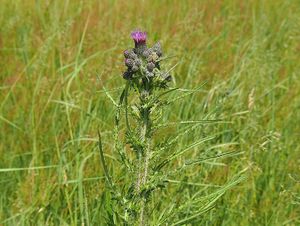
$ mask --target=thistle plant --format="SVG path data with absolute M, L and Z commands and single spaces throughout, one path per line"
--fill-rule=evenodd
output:
M 168 187 L 168 176 L 173 176 L 184 171 L 185 168 L 199 163 L 200 159 L 188 162 L 171 170 L 166 170 L 166 166 L 169 165 L 182 155 L 188 150 L 204 142 L 212 139 L 211 137 L 205 138 L 181 150 L 172 149 L 178 140 L 180 136 L 186 135 L 190 131 L 194 129 L 194 124 L 190 129 L 179 133 L 173 138 L 162 143 L 155 141 L 155 135 L 162 126 L 161 121 L 163 109 L 172 102 L 163 98 L 170 93 L 177 90 L 177 88 L 170 88 L 169 85 L 172 78 L 168 70 L 163 70 L 161 65 L 166 58 L 163 54 L 160 42 L 158 42 L 151 47 L 147 47 L 147 33 L 140 31 L 135 31 L 130 34 L 134 42 L 134 48 L 126 50 L 124 52 L 126 70 L 123 75 L 125 86 L 120 97 L 116 112 L 114 137 L 115 141 L 115 151 L 118 155 L 118 161 L 122 170 L 122 175 L 111 175 L 109 168 L 104 157 L 100 134 L 99 139 L 101 159 L 107 182 L 105 197 L 107 205 L 105 206 L 107 223 L 111 225 L 157 225 L 177 222 L 179 224 L 190 221 L 211 208 L 213 204 L 224 192 L 228 188 L 239 181 L 239 179 L 232 181 L 227 185 L 205 197 L 199 197 L 196 195 L 190 200 L 171 205 L 172 209 L 169 212 L 165 209 L 158 219 L 154 222 L 150 221 L 151 215 L 156 208 L 153 204 L 156 200 L 153 199 L 155 193 L 158 194 Z M 125 132 L 121 127 L 124 121 Z M 212 159 L 214 157 L 210 156 L 208 158 Z
M 131 115 L 136 119 L 136 126 L 132 128 L 129 124 L 128 113 L 126 108 L 126 123 L 127 121 L 126 141 L 130 146 L 135 155 L 134 166 L 133 172 L 135 172 L 133 176 L 134 180 L 132 186 L 133 197 L 130 201 L 131 210 L 129 208 L 127 214 L 134 218 L 135 222 L 139 221 L 141 226 L 147 223 L 147 204 L 151 196 L 151 192 L 156 188 L 150 182 L 153 175 L 149 168 L 153 153 L 152 140 L 153 134 L 155 130 L 155 121 L 158 119 L 156 114 L 161 103 L 157 95 L 158 90 L 167 88 L 167 84 L 172 79 L 168 72 L 161 71 L 160 64 L 162 53 L 161 46 L 159 42 L 155 44 L 152 48 L 148 48 L 146 42 L 147 36 L 145 32 L 137 31 L 133 31 L 131 36 L 136 46 L 132 49 L 124 51 L 125 63 L 127 69 L 122 76 L 127 82 L 124 94 L 124 98 L 128 99 L 128 90 L 136 92 L 138 96 L 139 102 L 131 106 Z

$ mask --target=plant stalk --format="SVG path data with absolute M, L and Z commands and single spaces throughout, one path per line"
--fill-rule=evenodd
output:
M 150 108 L 145 108 L 147 109 L 143 109 L 141 113 L 143 121 L 140 131 L 140 137 L 143 144 L 144 144 L 139 156 L 139 162 L 138 183 L 137 181 L 138 186 L 137 193 L 140 197 L 140 204 L 139 221 L 139 225 L 141 226 L 146 225 L 147 220 L 145 219 L 146 217 L 146 198 L 142 196 L 141 195 L 141 188 L 147 183 L 148 169 L 149 165 L 150 149 L 150 143 L 151 139 L 150 134 L 150 127 L 151 123 L 150 114 Z M 143 102 L 144 101 L 141 102 L 142 106 L 145 106 Z

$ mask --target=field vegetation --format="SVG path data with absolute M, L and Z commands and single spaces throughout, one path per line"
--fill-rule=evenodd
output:
M 133 45 L 129 32 L 137 28 L 147 31 L 150 45 L 160 40 L 165 54 L 171 57 L 163 64 L 168 70 L 173 67 L 171 87 L 179 87 L 176 93 L 170 93 L 167 97 L 169 101 L 183 95 L 164 109 L 161 117 L 162 123 L 171 123 L 172 126 L 165 127 L 153 138 L 158 142 L 180 134 L 172 150 L 180 150 L 202 139 L 209 138 L 182 155 L 172 164 L 179 166 L 187 160 L 205 156 L 204 160 L 168 179 L 164 190 L 153 194 L 149 217 L 149 225 L 173 225 L 300 225 L 300 6 L 300 2 L 292 0 L 257 1 L 177 0 L 128 1 L 116 0 L 87 1 L 79 0 L 26 1 L 16 0 L 0 0 L 0 225 L 106 225 L 110 218 L 110 193 L 107 189 L 98 146 L 98 130 L 101 131 L 103 150 L 110 174 L 116 178 L 123 178 L 118 184 L 130 179 L 114 153 L 115 140 L 113 136 L 116 106 L 125 84 L 122 74 L 125 69 L 123 51 Z M 197 207 L 192 201 L 196 194 L 206 197 L 218 190 L 217 200 L 208 200 L 202 213 L 193 218 L 189 218 Z M 164 219 L 165 214 L 172 213 L 173 205 L 185 201 L 188 210 Z M 120 132 L 121 138 L 125 131 L 123 121 Z

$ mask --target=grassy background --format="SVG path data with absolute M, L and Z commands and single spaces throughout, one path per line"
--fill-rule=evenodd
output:
M 237 142 L 239 146 L 234 148 L 243 151 L 242 155 L 217 162 L 209 162 L 200 166 L 198 171 L 192 170 L 176 179 L 211 184 L 221 184 L 233 175 L 248 167 L 247 179 L 231 190 L 219 200 L 215 209 L 201 217 L 201 225 L 300 225 L 300 219 L 300 140 L 300 56 L 300 3 L 296 1 L 194 1 L 68 1 L 42 1 L 0 0 L 0 207 L 0 225 L 78 225 L 82 223 L 96 225 L 103 222 L 103 175 L 96 146 L 98 126 L 102 130 L 107 156 L 111 161 L 111 171 L 115 174 L 121 173 L 113 158 L 111 137 L 115 108 L 103 91 L 105 87 L 116 100 L 124 83 L 120 75 L 124 69 L 122 51 L 133 45 L 128 35 L 135 27 L 148 31 L 150 44 L 160 39 L 167 55 L 177 55 L 168 62 L 168 66 L 179 63 L 172 74 L 176 77 L 173 85 L 188 89 L 196 87 L 207 81 L 201 91 L 173 105 L 172 109 L 166 110 L 164 118 L 172 121 L 205 119 L 205 117 L 227 119 L 231 124 L 204 126 L 178 142 L 178 148 L 196 140 L 199 133 L 222 133 L 218 140 L 201 148 L 209 148 L 217 144 Z M 174 183 L 164 195 L 167 202 L 173 202 L 171 193 L 181 193 L 188 196 L 200 188 L 193 186 L 181 190 L 180 185 Z M 197 149 L 190 155 L 197 155 Z

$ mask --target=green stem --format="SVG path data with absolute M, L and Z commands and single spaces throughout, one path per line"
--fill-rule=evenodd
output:
M 147 180 L 148 172 L 149 163 L 150 151 L 150 141 L 151 140 L 147 139 L 148 140 L 146 145 L 147 145 L 145 150 L 144 165 L 143 173 L 142 178 L 142 186 L 146 184 Z M 145 222 L 146 222 L 145 217 L 146 202 L 145 198 L 142 198 L 141 202 L 140 217 L 140 226 L 146 225 Z
M 149 136 L 150 132 L 150 108 L 145 108 L 147 109 L 143 109 L 141 113 L 142 117 L 142 123 L 140 131 L 140 137 L 144 147 L 140 152 L 139 157 L 138 182 L 137 180 L 137 195 L 141 196 L 140 195 L 141 191 L 141 189 L 147 182 L 148 170 L 149 166 L 150 148 L 150 143 L 151 137 Z M 146 201 L 144 197 L 140 197 L 140 204 L 139 202 L 140 207 L 139 214 L 139 226 L 146 225 L 146 221 L 145 217 L 146 213 Z M 143 101 L 141 102 L 142 106 L 145 106 Z

